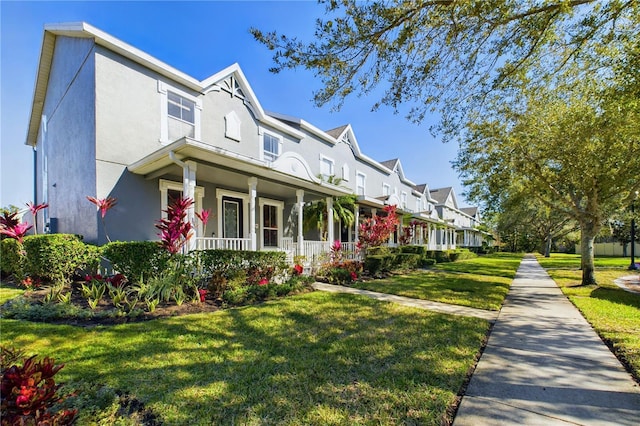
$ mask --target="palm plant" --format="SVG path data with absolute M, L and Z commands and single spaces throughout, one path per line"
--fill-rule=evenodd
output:
M 328 216 L 326 199 L 319 199 L 311 202 L 304 207 L 303 214 L 303 227 L 305 231 L 316 229 L 318 230 L 322 241 L 327 241 L 328 237 Z M 337 197 L 333 197 L 333 220 L 341 222 L 344 226 L 349 226 L 353 225 L 355 218 L 354 210 L 357 198 L 354 194 Z M 334 176 L 329 176 L 327 182 L 340 187 L 343 180 Z

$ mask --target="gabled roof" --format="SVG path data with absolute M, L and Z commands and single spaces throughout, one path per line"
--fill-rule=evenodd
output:
M 325 132 L 336 139 L 338 139 L 344 132 L 349 126 L 350 125 L 345 125 L 329 130 Z
M 452 187 L 445 187 L 443 188 L 432 189 L 430 192 L 431 197 L 435 200 L 437 204 L 446 204 L 447 200 L 451 200 L 455 209 L 458 209 L 457 199 L 456 199 L 454 191 Z
M 476 217 L 478 213 L 478 207 L 463 207 L 465 208 L 460 208 L 460 211 L 472 217 Z
M 397 173 L 399 177 L 402 182 L 412 186 L 413 188 L 417 185 L 411 181 L 405 176 L 401 163 L 400 159 L 396 158 L 397 159 L 387 160 L 380 163 L 380 164 L 392 171 Z
M 35 86 L 26 142 L 27 145 L 35 146 L 46 94 L 50 71 L 53 58 L 56 37 L 61 36 L 93 39 L 96 44 L 110 50 L 168 78 L 173 81 L 195 91 L 202 93 L 212 90 L 211 88 L 232 75 L 245 96 L 246 101 L 256 116 L 257 120 L 295 137 L 303 138 L 305 134 L 267 114 L 260 104 L 239 65 L 236 63 L 202 81 L 196 79 L 144 52 L 84 22 L 45 25 L 44 34 Z
M 415 185 L 414 190 L 420 194 L 426 196 L 427 200 L 431 202 L 436 202 L 436 200 L 432 198 L 428 185 L 429 184 L 423 184 Z

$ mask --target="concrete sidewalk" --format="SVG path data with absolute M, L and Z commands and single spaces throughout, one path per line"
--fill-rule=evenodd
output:
M 640 425 L 640 388 L 613 355 L 578 311 L 564 295 L 532 255 L 523 260 L 490 336 L 487 346 L 476 368 L 454 421 L 454 426 L 480 425 Z

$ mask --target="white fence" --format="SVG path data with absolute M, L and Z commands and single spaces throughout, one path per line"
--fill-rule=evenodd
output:
M 619 243 L 616 242 L 612 243 L 594 243 L 594 256 L 614 256 L 623 257 L 623 246 Z M 638 258 L 640 258 L 640 244 L 636 242 L 635 247 L 635 253 Z M 631 249 L 630 244 L 627 244 L 626 251 L 626 255 L 630 256 Z M 576 244 L 576 253 L 581 255 L 581 248 L 580 244 Z

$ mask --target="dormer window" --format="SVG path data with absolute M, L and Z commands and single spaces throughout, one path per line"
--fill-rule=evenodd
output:
M 330 177 L 335 175 L 334 166 L 334 161 L 331 159 L 322 155 L 320 157 L 320 172 L 323 178 L 323 179 L 328 180 Z
M 358 172 L 356 176 L 356 194 L 359 195 L 364 196 L 365 194 L 365 187 L 366 175 L 360 172 Z
M 281 152 L 281 139 L 271 134 L 265 132 L 263 135 L 263 157 L 265 161 L 274 161 L 280 156 Z

